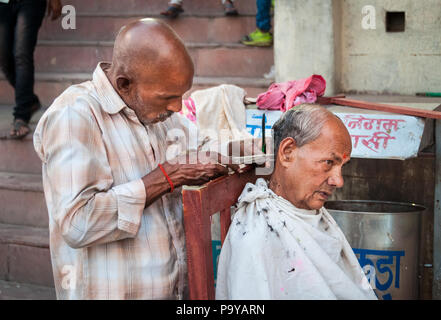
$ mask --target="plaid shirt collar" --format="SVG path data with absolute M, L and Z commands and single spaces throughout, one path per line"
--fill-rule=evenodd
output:
M 107 76 L 103 70 L 103 67 L 110 65 L 108 62 L 99 62 L 94 72 L 92 81 L 97 91 L 100 102 L 102 107 L 104 111 L 110 114 L 115 114 L 120 112 L 123 108 L 128 107 L 116 91 L 110 82 Z

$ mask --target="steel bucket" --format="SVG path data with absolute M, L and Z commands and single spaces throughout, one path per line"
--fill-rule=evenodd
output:
M 378 298 L 383 300 L 418 299 L 418 269 L 421 215 L 425 208 L 419 205 L 404 203 L 377 201 L 352 200 L 342 201 L 327 201 L 325 206 L 336 221 L 353 249 L 366 275 Z

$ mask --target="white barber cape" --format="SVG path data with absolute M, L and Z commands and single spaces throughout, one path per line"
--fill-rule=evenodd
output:
M 319 210 L 305 210 L 296 208 L 292 203 L 274 193 L 267 185 L 264 179 L 259 178 L 255 184 L 248 183 L 239 198 L 236 212 L 221 252 L 219 261 L 216 288 L 216 299 L 343 299 L 377 299 L 364 274 L 355 255 L 337 224 L 324 207 Z

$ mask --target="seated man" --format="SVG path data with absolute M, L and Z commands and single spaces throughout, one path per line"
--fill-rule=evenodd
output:
M 220 255 L 217 278 L 216 299 L 377 299 L 345 237 L 332 217 L 323 206 L 334 190 L 343 186 L 342 168 L 349 160 L 352 149 L 350 135 L 341 120 L 321 106 L 304 104 L 286 112 L 280 120 L 274 125 L 275 169 L 268 182 L 260 177 L 255 184 L 247 184 L 239 199 L 236 212 Z

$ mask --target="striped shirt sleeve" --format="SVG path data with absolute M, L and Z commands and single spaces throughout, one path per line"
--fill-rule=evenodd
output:
M 141 179 L 114 186 L 111 170 L 106 154 L 106 150 L 101 136 L 102 132 L 86 103 L 83 102 L 52 111 L 47 117 L 35 135 L 34 142 L 36 150 L 46 167 L 48 183 L 50 187 L 51 200 L 56 214 L 53 218 L 67 244 L 73 248 L 80 248 L 115 241 L 126 238 L 135 237 L 139 229 L 146 200 L 146 196 L 144 184 Z

